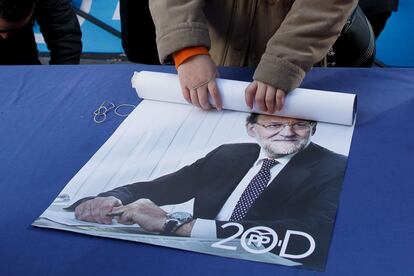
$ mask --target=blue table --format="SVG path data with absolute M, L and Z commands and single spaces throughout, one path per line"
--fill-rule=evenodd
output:
M 123 118 L 111 115 L 103 125 L 93 123 L 93 111 L 106 99 L 118 104 L 125 103 L 137 104 L 139 100 L 129 82 L 134 70 L 150 70 L 174 72 L 172 67 L 135 65 L 73 66 L 52 66 L 0 67 L 0 188 L 1 192 L 0 209 L 2 225 L 0 229 L 0 275 L 164 275 L 214 275 L 218 274 L 243 275 L 414 275 L 414 184 L 414 69 L 314 69 L 307 77 L 302 86 L 308 88 L 354 92 L 359 96 L 358 116 L 326 272 L 320 273 L 306 270 L 225 258 L 143 244 L 94 237 L 60 231 L 35 228 L 30 225 L 50 204 L 70 179 L 91 157 L 122 122 Z M 245 80 L 251 79 L 252 69 L 222 68 L 221 77 Z

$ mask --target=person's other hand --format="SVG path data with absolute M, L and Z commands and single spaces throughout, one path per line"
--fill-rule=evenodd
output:
M 187 102 L 203 109 L 204 110 L 208 110 L 212 107 L 208 100 L 208 95 L 210 94 L 214 102 L 212 103 L 217 110 L 222 110 L 222 104 L 221 99 L 215 78 L 218 76 L 216 65 L 209 55 L 198 55 L 190 58 L 180 65 L 177 70 L 183 96 Z
M 245 98 L 247 106 L 252 110 L 255 101 L 257 106 L 263 112 L 273 113 L 276 111 L 281 111 L 284 105 L 285 98 L 286 94 L 285 91 L 276 88 L 270 85 L 260 81 L 254 81 L 249 84 L 245 91 Z
M 151 200 L 147 199 L 140 199 L 125 206 L 117 207 L 113 208 L 112 215 L 120 214 L 114 217 L 117 219 L 118 223 L 130 225 L 136 223 L 145 230 L 151 232 L 161 232 L 166 221 L 166 217 L 167 213 L 156 205 Z
M 112 212 L 114 207 L 122 206 L 122 202 L 118 199 L 112 196 L 110 197 L 97 197 L 93 199 L 85 201 L 79 205 L 75 209 L 75 218 L 79 220 L 104 224 L 112 224 L 112 217 L 106 215 Z

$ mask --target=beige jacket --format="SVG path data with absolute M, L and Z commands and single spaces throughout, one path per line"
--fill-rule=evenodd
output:
M 170 62 L 172 53 L 190 46 L 204 46 L 210 49 L 210 53 L 214 61 L 220 66 L 255 66 L 256 70 L 253 78 L 284 90 L 289 91 L 299 86 L 305 75 L 315 63 L 319 62 L 324 57 L 339 35 L 353 9 L 357 4 L 358 0 L 183 0 L 149 0 L 151 13 L 156 27 L 158 51 L 161 63 Z

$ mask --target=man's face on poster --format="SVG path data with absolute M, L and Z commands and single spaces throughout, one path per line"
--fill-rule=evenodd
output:
M 316 129 L 316 123 L 305 120 L 267 115 L 258 115 L 254 121 L 254 122 L 247 122 L 247 131 L 250 136 L 255 138 L 257 142 L 266 152 L 269 158 L 275 158 L 290 154 L 296 153 L 304 149 L 308 144 L 312 135 L 313 135 Z

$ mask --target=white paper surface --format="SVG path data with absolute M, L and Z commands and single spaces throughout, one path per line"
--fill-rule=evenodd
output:
M 151 180 L 163 175 L 173 172 L 195 161 L 222 144 L 229 143 L 255 142 L 246 133 L 245 125 L 246 113 L 225 110 L 221 112 L 213 110 L 207 112 L 190 105 L 145 100 L 141 102 L 105 143 L 63 189 L 60 195 L 67 195 L 70 201 L 65 203 L 68 205 L 84 197 L 93 196 L 101 192 L 134 182 Z M 317 130 L 312 138 L 312 141 L 340 154 L 348 155 L 354 127 L 323 123 L 318 123 Z
M 297 88 L 289 93 L 285 101 L 285 105 L 282 111 L 274 113 L 275 115 L 305 119 L 337 124 L 352 125 L 354 120 L 356 105 L 356 95 L 352 94 Z M 182 95 L 177 75 L 173 74 L 144 71 L 134 73 L 132 80 L 132 85 L 136 90 L 140 98 L 174 103 L 187 104 Z M 222 97 L 223 107 L 230 110 L 267 114 L 260 111 L 255 107 L 252 111 L 246 106 L 244 92 L 249 83 L 240 81 L 221 79 L 217 79 L 217 84 Z
M 151 86 L 151 81 L 141 79 L 143 72 L 133 79 L 139 83 L 138 91 L 145 91 L 149 96 L 139 94 L 145 98 L 125 120 L 105 143 L 69 182 L 52 205 L 34 222 L 35 226 L 53 228 L 100 236 L 144 242 L 224 256 L 288 265 L 295 265 L 299 264 L 270 253 L 258 255 L 249 253 L 240 249 L 240 240 L 236 239 L 237 251 L 225 251 L 214 248 L 212 244 L 218 241 L 206 237 L 202 239 L 168 237 L 156 235 L 142 235 L 139 231 L 138 226 L 128 227 L 124 225 L 112 224 L 108 226 L 76 220 L 73 212 L 63 212 L 62 208 L 70 205 L 80 199 L 98 194 L 128 184 L 151 180 L 176 171 L 185 166 L 193 163 L 221 145 L 236 143 L 257 143 L 255 139 L 249 136 L 246 129 L 246 118 L 248 113 L 228 110 L 218 111 L 212 110 L 207 112 L 193 106 L 184 103 L 180 93 L 163 94 L 169 101 L 154 101 L 151 97 L 158 98 L 156 91 L 169 91 L 179 88 L 176 76 L 167 74 L 166 78 L 175 78 L 175 81 L 158 82 L 154 94 L 147 91 Z M 311 138 L 312 142 L 337 153 L 347 156 L 349 152 L 354 126 L 323 123 L 318 122 L 315 133 Z M 185 202 L 178 202 L 160 207 L 167 212 L 183 212 L 194 213 L 194 198 Z M 220 80 L 221 87 L 229 86 L 225 91 L 243 91 L 245 83 Z M 294 94 L 292 103 L 298 105 L 310 95 L 305 92 L 299 92 L 297 102 Z M 238 103 L 240 107 L 244 107 L 244 95 Z M 225 98 L 225 102 L 235 103 L 235 101 Z M 332 97 L 325 102 L 333 101 Z M 157 83 L 153 78 L 152 84 Z M 151 79 L 152 73 L 147 77 Z

